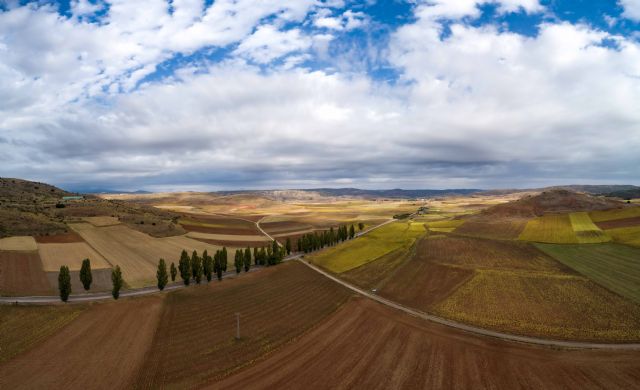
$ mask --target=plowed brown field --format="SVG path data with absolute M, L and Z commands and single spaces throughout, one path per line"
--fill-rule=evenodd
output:
M 35 237 L 36 243 L 72 243 L 83 242 L 83 239 L 77 233 L 73 232 L 68 232 L 68 233 L 46 236 L 39 236 Z
M 193 388 L 201 386 L 252 362 L 301 334 L 337 309 L 351 294 L 348 290 L 299 263 L 291 262 L 259 272 L 248 274 L 234 281 L 196 287 L 169 294 L 166 299 L 165 308 L 151 348 L 146 358 L 137 387 L 153 389 L 162 388 Z M 235 313 L 241 313 L 241 340 L 235 340 Z
M 606 221 L 595 223 L 601 229 L 609 229 L 629 227 L 636 226 L 640 226 L 640 216 L 638 217 L 626 218 Z
M 347 304 L 326 321 L 296 342 L 280 350 L 266 360 L 210 387 L 216 389 L 486 389 L 637 389 L 640 385 L 640 361 L 638 352 L 561 351 L 506 342 L 472 335 L 424 321 L 364 299 L 356 299 Z
M 50 286 L 45 273 L 39 256 L 37 252 L 0 251 L 0 294 L 7 295 L 47 295 L 54 292 Z
M 122 389 L 129 388 L 143 361 L 146 351 L 152 340 L 162 308 L 162 295 L 95 305 L 82 313 L 79 317 L 54 335 L 30 350 L 0 365 L 0 389 Z

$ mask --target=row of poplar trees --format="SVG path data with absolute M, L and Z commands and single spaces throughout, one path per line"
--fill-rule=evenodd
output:
M 60 294 L 60 297 L 63 302 L 67 302 L 72 291 L 70 270 L 65 264 L 60 269 L 58 277 L 58 286 Z M 91 268 L 90 259 L 84 259 L 79 274 L 79 278 L 85 290 L 89 290 L 93 281 Z M 116 266 L 112 271 L 111 277 L 112 281 L 112 295 L 114 299 L 118 299 L 120 291 L 124 283 L 121 270 L 119 266 Z
M 341 225 L 336 230 L 332 227 L 327 231 L 309 233 L 302 236 L 297 242 L 297 251 L 307 253 L 321 249 L 327 246 L 331 246 L 355 237 L 355 226 L 351 225 L 348 229 L 346 225 Z M 364 226 L 361 222 L 359 225 L 359 230 L 363 230 Z

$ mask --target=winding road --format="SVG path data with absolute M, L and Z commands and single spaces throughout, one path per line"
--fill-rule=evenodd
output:
M 400 304 L 364 290 L 340 279 L 312 264 L 304 260 L 302 254 L 288 256 L 284 261 L 292 261 L 297 260 L 311 269 L 358 294 L 384 305 L 422 319 L 463 331 L 482 336 L 495 338 L 507 341 L 523 343 L 555 348 L 574 349 L 619 350 L 640 350 L 640 343 L 624 343 L 616 344 L 555 340 L 510 334 L 477 327 L 442 318 Z M 61 304 L 58 296 L 25 296 L 23 297 L 0 297 L 0 304 Z M 92 294 L 72 295 L 69 299 L 69 303 L 79 303 L 112 299 L 111 293 L 106 292 Z M 121 291 L 120 297 L 132 297 L 152 294 L 161 292 L 155 287 L 147 287 L 143 288 Z M 357 238 L 395 220 L 391 219 L 357 234 Z M 182 283 L 174 283 L 165 287 L 164 291 L 171 291 L 181 289 L 185 287 Z M 255 223 L 257 227 L 264 235 L 273 240 L 275 240 L 259 226 L 260 220 Z M 224 274 L 224 278 L 236 278 L 235 272 L 231 271 Z M 249 272 L 259 271 L 263 267 L 254 266 Z

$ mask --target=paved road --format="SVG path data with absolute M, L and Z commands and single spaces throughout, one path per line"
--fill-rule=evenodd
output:
M 380 303 L 411 315 L 417 317 L 456 329 L 472 333 L 483 336 L 488 336 L 504 340 L 539 345 L 549 347 L 554 347 L 574 349 L 626 350 L 640 350 L 640 343 L 616 344 L 564 341 L 523 336 L 504 333 L 476 327 L 460 323 L 425 313 L 405 306 L 376 295 L 352 285 L 307 262 L 300 260 L 301 262 L 317 272 L 334 281 L 359 294 Z

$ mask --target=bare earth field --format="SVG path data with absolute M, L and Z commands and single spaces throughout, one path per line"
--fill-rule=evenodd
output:
M 85 311 L 75 320 L 47 339 L 28 351 L 0 365 L 0 389 L 45 389 L 62 388 L 85 389 L 121 389 L 130 388 L 141 365 L 156 329 L 162 308 L 162 296 L 154 296 L 140 299 L 131 299 L 94 305 Z
M 36 242 L 40 244 L 51 243 L 67 243 L 84 242 L 81 236 L 74 232 L 69 232 L 67 233 L 54 235 L 44 236 L 39 236 L 35 237 Z
M 43 272 L 42 263 L 37 252 L 0 251 L 0 294 L 13 296 L 18 295 L 50 295 L 52 291 L 44 271 Z
M 189 388 L 200 387 L 232 372 L 252 362 L 297 337 L 315 324 L 335 311 L 351 294 L 348 290 L 299 263 L 293 262 L 249 274 L 229 282 L 215 283 L 168 294 L 159 325 L 137 383 L 137 388 Z M 235 313 L 240 313 L 242 338 L 238 341 L 234 339 L 235 331 Z
M 382 389 L 477 389 L 481 388 L 504 389 L 637 389 L 640 382 L 640 361 L 636 352 L 559 351 L 505 342 L 489 338 L 482 338 L 426 322 L 364 299 L 355 299 L 298 341 L 283 348 L 264 361 L 211 386 L 215 389 Z

